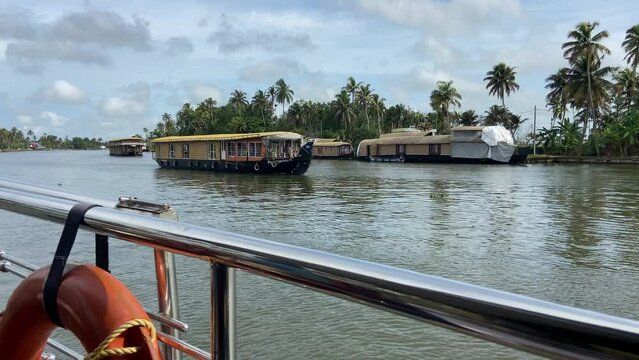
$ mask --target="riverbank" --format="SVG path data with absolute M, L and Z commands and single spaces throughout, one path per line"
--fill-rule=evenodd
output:
M 593 156 L 569 156 L 547 155 L 529 155 L 527 158 L 526 163 L 532 164 L 537 163 L 570 163 L 593 164 L 634 164 L 639 165 L 639 157 L 622 157 L 600 156 L 599 157 Z

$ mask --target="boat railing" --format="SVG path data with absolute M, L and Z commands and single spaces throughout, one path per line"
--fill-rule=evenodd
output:
M 550 358 L 567 359 L 639 359 L 639 321 L 622 318 L 415 272 L 295 246 L 151 216 L 138 212 L 146 203 L 139 205 L 140 209 L 122 207 L 115 203 L 0 179 L 0 209 L 60 223 L 64 222 L 71 207 L 80 201 L 102 205 L 86 212 L 84 229 L 102 235 L 154 248 L 160 305 L 160 313 L 154 317 L 162 326 L 159 338 L 163 343 L 199 359 L 236 359 L 235 302 L 235 270 L 238 269 L 402 315 L 454 331 Z M 210 354 L 183 341 L 174 334 L 187 327 L 179 319 L 177 292 L 172 253 L 205 260 L 210 268 L 211 307 L 210 312 Z M 26 276 L 35 266 L 2 253 L 3 264 L 0 269 Z M 168 352 L 167 359 L 179 359 L 180 353 Z

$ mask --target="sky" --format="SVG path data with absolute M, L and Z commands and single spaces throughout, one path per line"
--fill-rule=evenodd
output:
M 175 114 L 184 102 L 195 104 L 209 97 L 224 105 L 234 89 L 244 90 L 250 99 L 257 90 L 265 89 L 283 77 L 295 92 L 295 100 L 330 101 L 350 77 L 367 84 L 386 100 L 387 107 L 401 102 L 418 111 L 429 112 L 429 96 L 437 81 L 452 81 L 462 96 L 462 110 L 473 109 L 482 114 L 499 100 L 488 95 L 483 79 L 492 66 L 500 62 L 516 67 L 520 90 L 506 99 L 506 105 L 515 113 L 529 119 L 522 128 L 532 130 L 533 106 L 537 106 L 538 127 L 549 125 L 549 113 L 545 107 L 545 78 L 567 64 L 562 55 L 561 46 L 570 30 L 580 21 L 599 21 L 601 30 L 608 30 L 611 36 L 603 42 L 612 52 L 605 60 L 606 65 L 625 66 L 621 44 L 627 29 L 639 22 L 639 0 L 624 0 L 604 2 L 587 0 L 322 0 L 150 1 L 26 1 L 0 3 L 0 126 L 61 136 L 101 137 L 105 139 L 141 133 L 144 126 L 152 130 L 164 112 Z

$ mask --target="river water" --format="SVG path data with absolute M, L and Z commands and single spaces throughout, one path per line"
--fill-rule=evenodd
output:
M 112 200 L 125 194 L 146 200 L 172 204 L 182 221 L 339 254 L 634 319 L 639 319 L 639 168 L 622 166 L 556 165 L 503 166 L 373 163 L 346 161 L 314 160 L 308 172 L 303 176 L 225 174 L 159 169 L 148 153 L 141 158 L 109 157 L 105 151 L 49 151 L 0 154 L 0 176 L 71 192 Z M 533 358 L 533 356 L 360 305 L 238 271 L 237 282 L 237 334 L 239 359 L 360 359 Z M 51 260 L 62 226 L 0 210 L 0 248 L 42 266 Z M 177 256 L 181 314 L 192 329 L 183 337 L 208 350 L 209 272 L 206 262 Z M 113 273 L 126 283 L 148 308 L 156 309 L 152 250 L 112 240 L 111 253 Z M 93 260 L 93 243 L 89 233 L 81 233 L 70 259 L 81 262 Z M 19 281 L 7 274 L 0 274 L 0 308 Z M 60 331 L 63 341 L 70 337 Z

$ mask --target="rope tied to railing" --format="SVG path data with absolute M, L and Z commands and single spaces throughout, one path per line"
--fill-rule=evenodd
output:
M 107 349 L 107 348 L 116 338 L 129 329 L 136 327 L 144 327 L 148 329 L 150 333 L 152 342 L 157 340 L 157 333 L 155 327 L 149 320 L 143 319 L 134 319 L 129 321 L 128 321 L 116 329 L 99 344 L 93 352 L 85 356 L 84 360 L 97 360 L 112 356 L 120 356 L 133 354 L 139 351 L 141 347 L 126 347 Z

